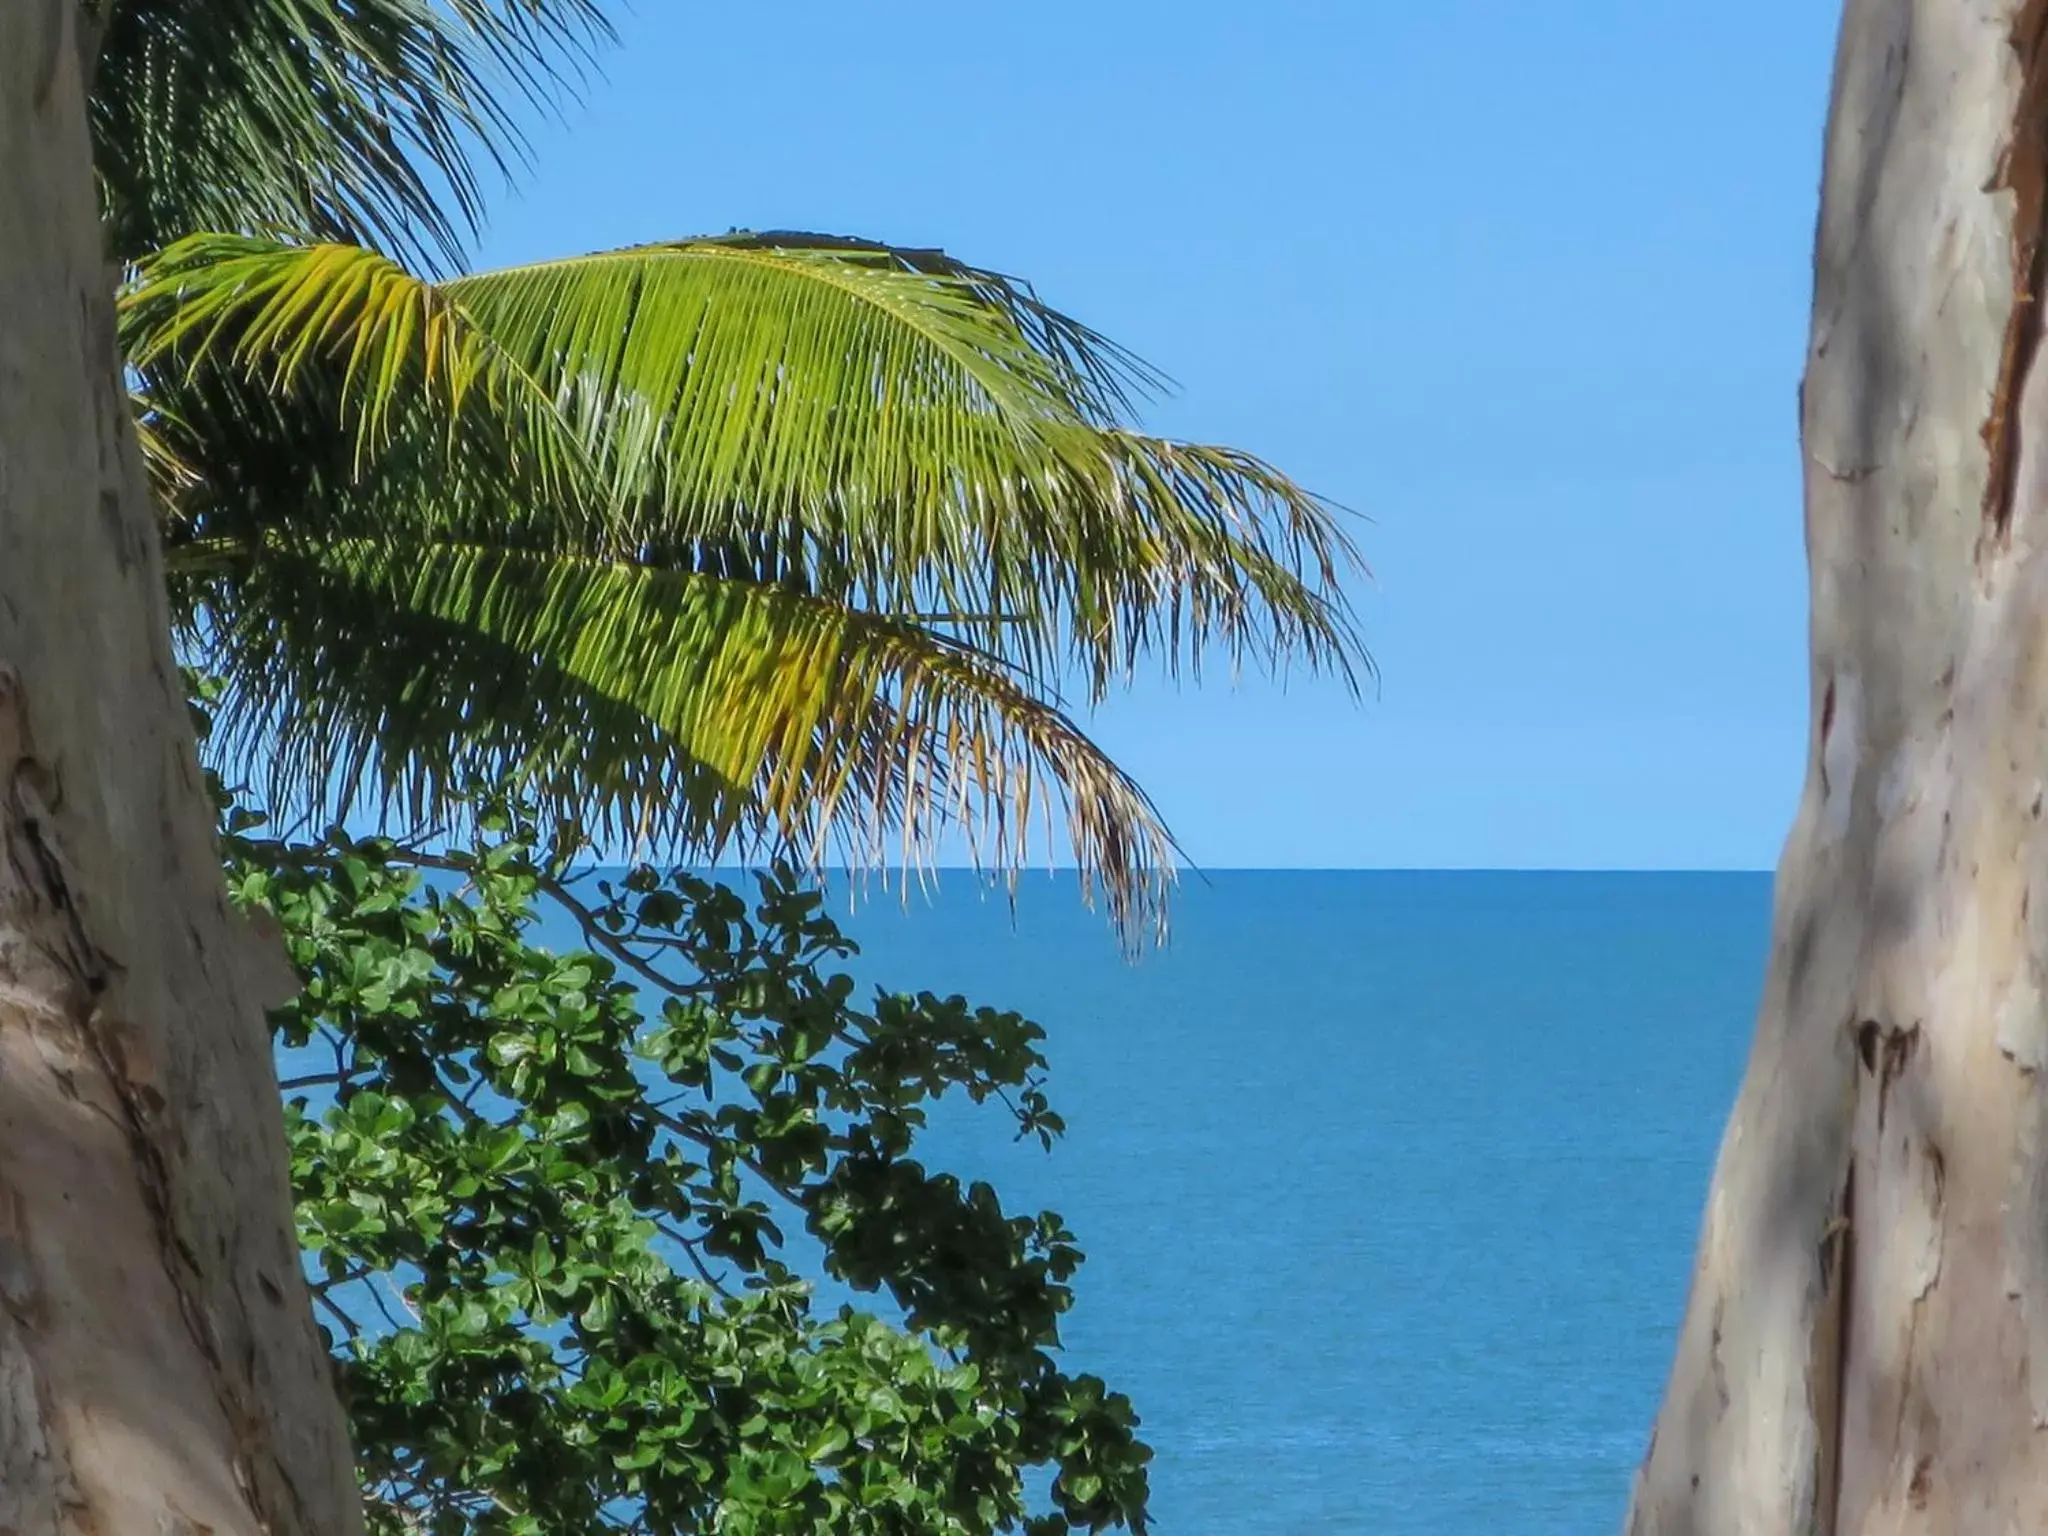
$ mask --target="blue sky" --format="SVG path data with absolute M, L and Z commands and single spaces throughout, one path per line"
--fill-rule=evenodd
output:
M 498 207 L 479 258 L 489 265 L 736 226 L 812 228 L 934 246 L 1013 273 L 1173 376 L 1180 393 L 1147 412 L 1154 429 L 1250 448 L 1372 520 L 1357 529 L 1376 578 L 1356 595 L 1385 682 L 1363 705 L 1315 684 L 1145 685 L 1096 714 L 1094 734 L 1141 777 L 1201 866 L 1764 867 L 1774 863 L 1803 772 L 1806 678 L 1795 389 L 1803 352 L 1820 144 L 1836 5 L 1749 0 L 1704 7 L 1636 0 L 1044 1 L 1028 9 L 786 1 L 768 7 L 639 0 L 586 103 L 536 131 L 534 168 Z

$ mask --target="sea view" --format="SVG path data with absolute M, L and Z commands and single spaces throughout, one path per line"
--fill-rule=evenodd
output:
M 1073 1362 L 1132 1394 L 1156 1453 L 1153 1503 L 1162 1536 L 1419 1536 L 1455 1532 L 1574 1536 L 1616 1531 L 1668 1366 L 1712 1157 L 1741 1072 L 1765 955 L 1771 882 L 1765 874 L 1397 873 L 1219 872 L 1182 887 L 1168 950 L 1125 964 L 1101 918 L 1082 909 L 1069 876 L 1025 879 L 1015 913 L 950 872 L 930 896 L 867 895 L 850 916 L 862 977 L 1028 1012 L 1049 1030 L 1050 1094 L 1071 1132 L 1051 1154 L 1013 1143 L 1000 1118 L 966 1107 L 934 1126 L 927 1162 L 993 1180 L 1012 1206 L 1060 1210 L 1088 1255 L 1066 1337 Z
M 2048 4 L 1251 3 L 1045 0 L 1027 10 L 553 0 L 0 0 L 0 562 L 0 1501 L 12 1536 L 1626 1536 L 2001 1536 L 2048 1531 L 2048 824 L 2047 363 L 2041 285 Z M 1716 1170 L 1756 1035 L 1768 1045 Z

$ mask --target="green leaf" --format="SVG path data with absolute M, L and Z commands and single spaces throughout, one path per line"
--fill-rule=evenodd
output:
M 812 1443 L 808 1455 L 813 1462 L 827 1462 L 845 1450 L 851 1442 L 851 1437 L 845 1426 L 835 1423 L 827 1427 Z
M 535 1047 L 531 1037 L 525 1034 L 501 1033 L 490 1038 L 487 1054 L 493 1063 L 502 1067 L 511 1065 L 533 1055 Z
M 365 1225 L 366 1214 L 355 1205 L 345 1200 L 324 1201 L 313 1208 L 312 1213 L 315 1220 L 331 1234 L 345 1235 Z
M 589 1108 L 580 1102 L 572 1101 L 561 1106 L 550 1118 L 547 1124 L 548 1135 L 559 1138 L 572 1136 L 588 1127 L 591 1118 Z

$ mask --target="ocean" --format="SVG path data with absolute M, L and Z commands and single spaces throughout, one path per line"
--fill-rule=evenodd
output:
M 1014 1143 L 998 1119 L 967 1108 L 936 1122 L 925 1161 L 994 1182 L 1012 1207 L 1061 1211 L 1088 1256 L 1065 1335 L 1069 1360 L 1132 1395 L 1154 1449 L 1154 1510 L 1160 1536 L 1606 1536 L 1616 1532 L 1668 1366 L 1714 1151 L 1744 1063 L 1766 953 L 1771 881 L 1763 874 L 1224 872 L 1186 882 L 1175 902 L 1171 945 L 1130 965 L 1066 876 L 1027 878 L 1015 909 L 952 873 L 928 896 L 867 895 L 843 920 L 863 947 L 856 974 L 896 989 L 948 992 L 1031 1015 L 1048 1029 L 1049 1094 L 1070 1130 L 1050 1154 Z

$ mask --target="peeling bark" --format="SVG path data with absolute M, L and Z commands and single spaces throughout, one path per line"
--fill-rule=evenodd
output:
M 2010 45 L 2018 63 L 2021 81 L 2009 136 L 1988 190 L 2010 192 L 2014 199 L 2011 221 L 2011 301 L 1990 409 L 1981 433 L 1989 458 L 1984 510 L 1992 531 L 2002 538 L 2012 516 L 2019 448 L 2013 405 L 2030 371 L 2041 330 L 2040 291 L 2043 275 L 2044 235 L 2048 235 L 2048 70 L 2042 67 L 2048 48 L 2048 2 L 2025 0 L 2012 22 Z
M 2048 209 L 2048 0 L 1848 0 L 1838 47 L 1816 250 L 1813 325 L 1801 397 L 1814 706 L 1805 791 L 1778 870 L 1771 961 L 1749 1066 L 1718 1157 L 1673 1371 L 1627 1518 L 1635 1536 L 2000 1536 L 2048 1529 L 2048 929 L 2031 884 L 2048 856 L 2048 388 L 2038 354 Z
M 115 353 L 111 283 L 100 255 L 80 69 L 92 42 L 72 0 L 0 4 L 0 433 L 0 1530 L 11 1536 L 166 1536 L 171 1533 L 349 1536 L 361 1529 L 349 1450 L 292 1238 L 284 1142 L 262 1008 L 291 986 L 282 957 L 244 928 L 225 903 L 206 803 L 168 641 L 159 552 Z

